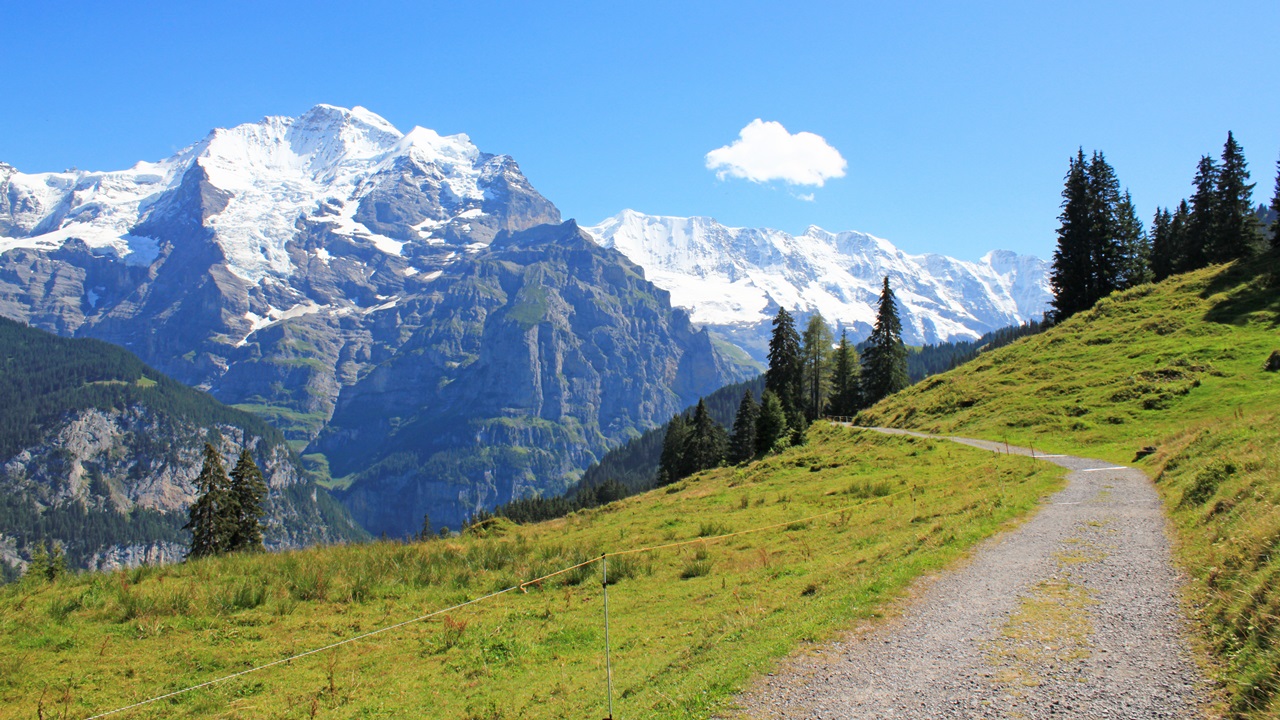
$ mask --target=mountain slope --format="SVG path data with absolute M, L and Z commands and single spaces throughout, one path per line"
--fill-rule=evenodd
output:
M 587 229 L 603 246 L 615 248 L 642 267 L 653 282 L 671 292 L 674 304 L 689 310 L 694 321 L 717 328 L 762 358 L 764 330 L 779 306 L 802 312 L 820 311 L 827 320 L 847 328 L 855 339 L 870 332 L 882 278 L 889 275 L 899 302 L 905 340 L 912 345 L 976 338 L 988 332 L 1042 316 L 1048 302 L 1047 265 L 1037 258 L 995 250 L 974 264 L 935 254 L 915 256 L 904 253 L 885 240 L 857 232 L 830 233 L 814 226 L 798 237 L 773 229 L 729 228 L 712 219 L 651 216 L 628 210 Z
M 576 227 L 559 227 L 559 211 L 529 185 L 512 158 L 481 153 L 465 135 L 443 137 L 422 127 L 403 133 L 369 111 L 320 105 L 298 118 L 276 118 L 218 131 L 165 160 L 114 173 L 0 174 L 0 314 L 63 334 L 104 339 L 131 349 L 157 369 L 276 424 L 298 448 L 317 442 L 305 457 L 318 472 L 332 471 L 350 486 L 343 495 L 357 514 L 379 532 L 416 533 L 425 512 L 457 528 L 466 513 L 518 493 L 557 491 L 608 447 L 658 423 L 692 398 L 743 376 L 742 365 L 696 328 L 621 255 L 580 238 Z M 520 235 L 541 225 L 545 234 Z
M 108 568 L 181 559 L 185 551 L 186 509 L 196 496 L 194 480 L 200 468 L 203 441 L 212 441 L 230 463 L 243 443 L 252 449 L 269 485 L 266 542 L 276 549 L 365 537 L 342 508 L 301 473 L 281 434 L 252 415 L 230 408 L 151 369 L 124 350 L 99 341 L 64 339 L 0 318 L 0 532 L 0 558 L 10 565 L 21 564 L 38 542 L 58 541 L 74 567 Z
M 530 186 L 511 157 L 481 153 L 464 134 L 444 137 L 421 127 L 404 134 L 368 110 L 319 105 L 298 118 L 268 117 L 259 122 L 219 130 L 169 158 L 118 172 L 20 173 L 7 166 L 0 170 L 0 314 L 61 334 L 97 337 L 125 346 L 161 370 L 186 383 L 208 389 L 225 402 L 247 404 L 287 422 L 291 438 L 311 439 L 332 411 L 339 390 L 389 354 L 412 330 L 416 318 L 402 316 L 394 307 L 404 296 L 429 291 L 430 280 L 447 266 L 480 250 L 499 232 L 559 221 L 559 212 Z
M 671 310 L 665 293 L 647 282 L 639 269 L 615 252 L 599 248 L 571 222 L 498 236 L 489 247 L 433 281 L 434 294 L 415 301 L 411 311 L 427 319 L 393 356 L 344 392 L 331 422 L 308 451 L 324 453 L 335 476 L 355 475 L 341 497 L 371 532 L 404 535 L 418 530 L 428 512 L 435 526 L 459 527 L 472 512 L 530 494 L 559 494 L 609 448 L 661 422 L 697 398 L 749 372 L 719 355 L 706 331 L 693 327 L 684 312 Z

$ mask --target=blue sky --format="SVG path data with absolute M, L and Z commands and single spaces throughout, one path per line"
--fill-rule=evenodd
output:
M 1280 2 L 1079 2 L 933 3 L 685 2 L 216 3 L 75 3 L 3 3 L 7 87 L 0 122 L 0 159 L 26 171 L 116 169 L 165 156 L 213 128 L 303 112 L 316 103 L 366 106 L 405 130 L 415 125 L 468 134 L 484 151 L 514 155 L 535 186 L 570 216 L 591 224 L 626 207 L 654 214 L 712 216 L 727 224 L 799 231 L 813 223 L 831 230 L 858 229 L 888 238 L 909 252 L 941 252 L 972 260 L 995 246 L 1048 257 L 1053 248 L 1062 177 L 1077 146 L 1105 151 L 1144 216 L 1187 195 L 1198 156 L 1219 153 L 1228 129 L 1243 143 L 1261 202 L 1270 200 L 1280 148 Z M 706 153 L 729 145 L 756 119 L 820 137 L 845 164 L 841 178 L 827 155 L 822 186 L 751 180 L 708 169 Z

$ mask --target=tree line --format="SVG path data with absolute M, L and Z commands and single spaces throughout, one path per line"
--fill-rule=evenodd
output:
M 1248 166 L 1241 146 L 1230 131 L 1218 161 L 1206 154 L 1197 164 L 1190 200 L 1183 199 L 1175 209 L 1157 208 L 1149 234 L 1138 217 L 1127 188 L 1122 194 L 1117 174 L 1101 152 L 1095 151 L 1086 159 L 1082 147 L 1070 161 L 1062 195 L 1062 209 L 1051 275 L 1053 319 L 1056 323 L 1090 307 L 1109 293 L 1215 264 L 1246 258 L 1276 248 L 1280 242 L 1280 161 L 1277 165 L 1276 189 L 1269 207 L 1254 207 Z M 1274 217 L 1269 228 L 1263 224 L 1266 216 Z
M 908 352 L 901 338 L 901 325 L 893 292 L 886 276 L 880 293 L 876 322 L 860 356 L 843 331 L 839 343 L 834 343 L 832 332 L 820 313 L 813 313 L 801 334 L 796 328 L 793 316 L 781 307 L 773 320 L 764 389 L 758 402 L 750 390 L 743 392 L 731 433 L 714 420 L 701 399 L 690 418 L 677 414 L 667 426 L 656 484 L 667 484 L 700 471 L 727 463 L 745 463 L 802 441 L 809 424 L 823 415 L 849 416 L 910 384 L 907 367 Z

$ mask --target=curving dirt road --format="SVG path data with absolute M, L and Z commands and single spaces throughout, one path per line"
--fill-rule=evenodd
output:
M 815 655 L 795 659 L 739 700 L 748 718 L 1185 718 L 1203 716 L 1209 688 L 1188 650 L 1178 600 L 1179 579 L 1171 563 L 1161 503 L 1147 476 L 1137 470 L 1087 458 L 1036 454 L 1071 470 L 1067 484 L 1025 525 L 980 544 L 969 562 L 929 583 L 899 617 L 861 636 L 831 645 Z M 1006 445 L 962 438 L 940 438 L 1004 453 Z M 873 428 L 880 432 L 936 437 L 907 431 Z M 1031 450 L 1014 447 L 1007 451 L 1030 456 Z

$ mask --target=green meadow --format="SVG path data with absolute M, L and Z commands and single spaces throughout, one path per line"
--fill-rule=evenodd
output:
M 166 567 L 74 576 L 51 583 L 13 585 L 0 590 L 0 717 L 82 718 L 287 657 L 452 606 L 611 552 L 671 545 L 608 559 L 614 709 L 618 717 L 700 718 L 727 707 L 733 693 L 800 646 L 831 637 L 858 620 L 876 617 L 919 575 L 941 569 L 978 541 L 1027 513 L 1062 483 L 1058 468 L 937 441 L 892 437 L 823 425 L 813 427 L 807 444 L 745 467 L 721 468 L 652 492 L 537 526 L 490 523 L 460 536 L 406 544 L 385 542 L 284 553 L 223 557 Z M 112 716 L 136 718 L 224 717 L 229 718 L 517 718 L 604 717 L 607 709 L 601 566 L 597 561 L 544 581 L 349 644 Z

